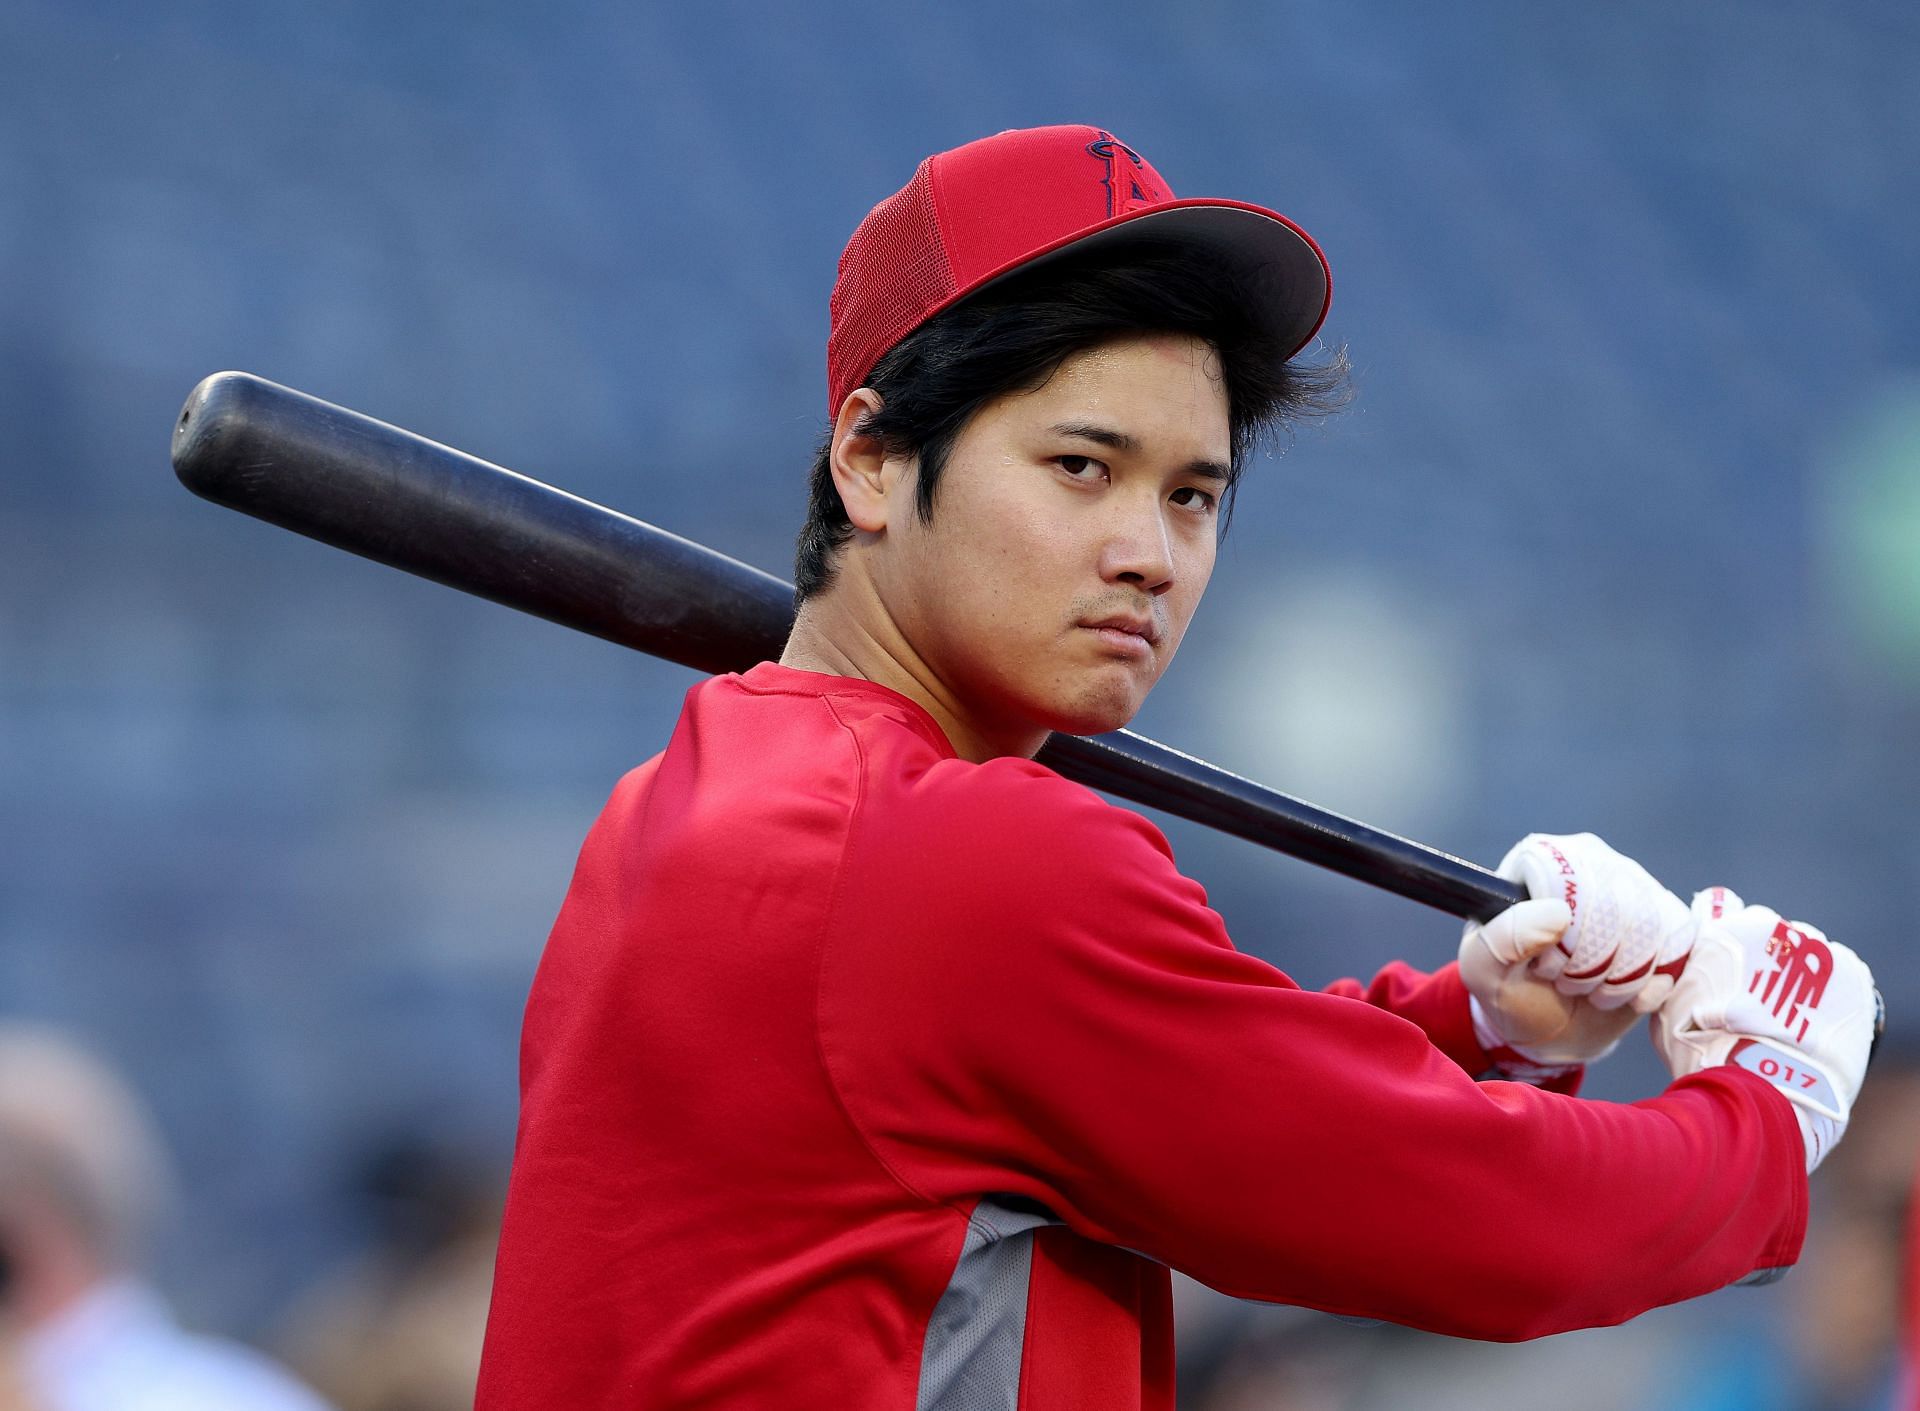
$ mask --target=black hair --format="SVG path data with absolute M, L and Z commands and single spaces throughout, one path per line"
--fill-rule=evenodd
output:
M 884 404 L 861 425 L 893 454 L 918 456 L 916 502 L 919 518 L 930 522 L 942 470 L 963 427 L 980 408 L 1000 396 L 1039 388 L 1072 354 L 1122 338 L 1159 333 L 1188 333 L 1212 345 L 1222 369 L 1229 403 L 1231 474 L 1223 501 L 1223 526 L 1246 455 L 1269 431 L 1336 410 L 1348 399 L 1347 360 L 1341 348 L 1316 363 L 1299 363 L 1246 312 L 1275 296 L 1259 276 L 1227 273 L 1190 245 L 1130 244 L 1125 250 L 1066 257 L 1015 275 L 937 314 L 887 351 L 864 380 Z M 831 475 L 831 426 L 811 469 L 808 513 L 796 545 L 796 599 L 802 601 L 829 586 L 838 550 L 854 532 Z

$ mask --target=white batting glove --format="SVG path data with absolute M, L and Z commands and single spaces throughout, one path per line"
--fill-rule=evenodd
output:
M 1605 1056 L 1644 1011 L 1657 1006 L 1684 967 L 1696 924 L 1685 905 L 1636 864 L 1591 834 L 1552 835 L 1535 833 L 1519 841 L 1501 862 L 1498 875 L 1524 884 L 1531 897 L 1483 925 L 1468 924 L 1460 946 L 1460 970 L 1471 996 L 1476 1035 L 1503 1075 L 1539 1082 Z
M 1630 1005 L 1637 1013 L 1651 1013 L 1666 999 L 1686 965 L 1697 925 L 1687 906 L 1636 863 L 1590 833 L 1558 835 L 1529 834 L 1507 854 L 1497 870 L 1502 877 L 1523 883 L 1532 897 L 1562 899 L 1572 911 L 1572 921 L 1555 945 L 1538 953 L 1530 973 L 1553 984 L 1562 995 L 1586 995 L 1594 1007 L 1604 1010 Z
M 1770 908 L 1746 905 L 1728 889 L 1712 888 L 1695 895 L 1692 911 L 1701 924 L 1686 971 L 1651 1024 L 1654 1043 L 1675 1078 L 1731 1062 L 1757 1074 L 1793 1103 L 1805 1142 L 1809 1173 L 1841 1137 L 1868 1063 L 1880 1003 L 1868 968 L 1851 949 L 1804 923 L 1786 921 Z
M 1548 898 L 1518 902 L 1483 924 L 1468 923 L 1459 950 L 1459 972 L 1468 990 L 1476 1038 L 1501 1076 L 1536 1083 L 1549 1080 L 1608 1054 L 1639 1016 L 1628 1006 L 1601 1011 L 1583 996 L 1562 994 L 1552 983 L 1531 973 L 1535 958 L 1556 946 L 1574 917 L 1564 901 Z

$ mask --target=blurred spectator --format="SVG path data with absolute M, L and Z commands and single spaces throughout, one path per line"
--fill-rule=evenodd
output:
M 1846 1138 L 1816 1174 L 1807 1240 L 1799 1264 L 1781 1287 L 1780 1325 L 1749 1324 L 1736 1335 L 1695 1344 L 1690 1362 L 1677 1362 L 1663 1379 L 1671 1395 L 1650 1404 L 1652 1411 L 1886 1411 L 1904 1404 L 1896 1401 L 1908 1199 L 1920 1145 L 1920 1054 L 1883 1044 L 1855 1107 Z
M 139 1275 L 142 1249 L 167 1204 L 167 1164 L 151 1122 L 130 1090 L 102 1063 L 54 1031 L 0 1023 L 0 1265 L 4 1265 L 4 1343 L 0 1343 L 0 1409 L 12 1411 L 11 1394 L 30 1411 L 325 1411 L 322 1403 L 263 1356 L 236 1344 L 183 1331 L 173 1320 L 164 1300 Z M 12 1371 L 18 1392 L 4 1380 Z
M 343 1411 L 469 1411 L 473 1404 L 500 1222 L 502 1173 L 495 1164 L 465 1155 L 454 1146 L 408 1135 L 378 1149 L 354 1180 L 357 1198 L 371 1211 L 376 1234 L 370 1248 L 310 1291 L 297 1304 L 282 1342 L 290 1361 Z
M 1894 1411 L 1920 1411 L 1920 1169 L 1916 1169 L 1907 1206 L 1904 1244 L 1906 1265 L 1903 1281 L 1903 1298 L 1901 1346 L 1897 1355 L 1898 1390 L 1893 1403 Z
M 1794 1296 L 1787 1347 L 1794 1406 L 1826 1411 L 1875 1411 L 1894 1406 L 1907 1278 L 1904 1261 L 1920 1138 L 1920 1054 L 1884 1044 L 1855 1107 L 1849 1133 L 1818 1174 L 1807 1250 L 1789 1288 Z
M 4 1315 L 0 1315 L 0 1411 L 38 1411 L 37 1404 L 27 1396 L 19 1368 L 19 1357 L 13 1330 Z

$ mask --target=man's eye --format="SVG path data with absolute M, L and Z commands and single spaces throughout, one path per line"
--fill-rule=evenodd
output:
M 1102 463 L 1090 457 L 1082 455 L 1061 455 L 1054 458 L 1054 463 L 1060 466 L 1070 476 L 1077 479 L 1094 479 L 1104 468 Z
M 1208 492 L 1192 487 L 1181 487 L 1174 492 L 1171 498 L 1177 504 L 1204 512 L 1211 511 L 1217 503 L 1215 496 Z

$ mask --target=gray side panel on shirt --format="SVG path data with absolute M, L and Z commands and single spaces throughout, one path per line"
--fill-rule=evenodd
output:
M 1060 1222 L 1043 1212 L 1012 1209 L 986 1197 L 975 1207 L 953 1276 L 931 1315 L 924 1345 L 916 1411 L 1016 1411 L 1020 1384 L 1034 1229 Z

